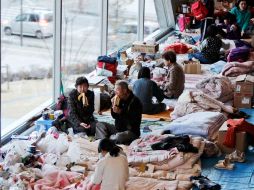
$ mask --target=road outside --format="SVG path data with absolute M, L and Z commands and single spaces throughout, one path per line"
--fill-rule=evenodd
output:
M 33 37 L 23 36 L 23 44 L 21 47 L 21 39 L 20 35 L 4 35 L 4 28 L 5 24 L 12 21 L 20 12 L 20 0 L 1 0 L 1 39 L 2 47 L 1 52 L 2 56 L 1 63 L 1 94 L 2 98 L 1 123 L 2 127 L 6 127 L 13 122 L 23 116 L 48 100 L 52 98 L 53 90 L 52 72 L 53 62 L 53 38 L 51 37 L 40 39 Z M 64 85 L 67 86 L 75 74 L 83 74 L 92 71 L 95 67 L 96 63 L 96 59 L 99 54 L 99 48 L 100 36 L 99 25 L 100 19 L 98 9 L 98 1 L 94 0 L 63 0 L 62 53 L 62 72 Z M 109 49 L 117 49 L 127 42 L 134 41 L 137 36 L 133 33 L 116 33 L 120 25 L 132 21 L 137 20 L 137 0 L 129 0 L 125 1 L 117 0 L 110 0 L 109 23 L 109 39 L 110 45 Z M 23 8 L 24 12 L 32 7 L 36 9 L 42 9 L 53 10 L 53 0 L 23 0 Z M 147 6 L 153 6 L 153 0 L 147 1 L 152 5 Z

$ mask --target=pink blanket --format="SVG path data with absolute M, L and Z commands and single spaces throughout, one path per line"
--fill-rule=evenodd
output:
M 67 186 L 73 183 L 75 180 L 76 179 L 81 177 L 81 174 L 79 174 L 75 172 L 61 171 L 56 171 L 58 170 L 54 171 L 46 172 L 43 179 L 41 179 L 35 182 L 34 186 L 34 190 L 57 190 L 62 189 Z
M 227 63 L 224 67 L 222 71 L 222 75 L 230 77 L 233 77 L 238 76 L 242 74 L 246 74 L 250 73 L 254 71 L 254 61 L 248 61 L 240 63 L 237 62 L 233 62 Z

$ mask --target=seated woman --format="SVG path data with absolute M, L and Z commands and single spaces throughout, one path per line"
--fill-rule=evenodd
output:
M 219 37 L 215 36 L 218 34 L 218 30 L 217 26 L 213 25 L 210 25 L 207 29 L 207 38 L 203 41 L 201 43 L 197 49 L 199 52 L 189 54 L 188 57 L 190 61 L 193 58 L 198 59 L 201 63 L 206 64 L 211 64 L 218 61 L 220 56 L 220 49 L 222 46 L 222 41 Z
M 147 67 L 142 67 L 139 72 L 138 75 L 138 80 L 134 82 L 133 91 L 134 95 L 139 98 L 143 106 L 143 113 L 146 114 L 154 114 L 159 113 L 165 110 L 166 109 L 166 105 L 163 103 L 160 102 L 164 99 L 163 93 L 161 90 L 154 81 L 150 80 L 151 76 L 150 75 L 150 69 Z M 159 103 L 153 103 L 152 100 L 153 97 L 156 97 Z
M 238 0 L 234 8 L 231 9 L 230 13 L 234 14 L 236 17 L 238 26 L 239 26 L 241 31 L 241 35 L 242 37 L 245 33 L 249 25 L 250 20 L 251 16 L 250 11 L 246 8 L 248 7 L 247 2 L 246 0 Z
M 100 190 L 125 190 L 125 184 L 127 181 L 129 177 L 129 173 L 128 162 L 126 157 L 122 151 L 123 150 L 112 141 L 112 140 L 106 138 L 101 140 L 98 147 L 98 151 L 101 155 L 102 157 L 98 162 L 95 169 L 95 173 L 93 174 L 91 178 L 90 183 L 86 188 L 86 190 L 90 190 L 94 189 L 96 185 L 101 184 Z
M 224 38 L 233 40 L 240 39 L 241 35 L 241 32 L 239 26 L 237 24 L 235 15 L 232 14 L 228 12 L 228 14 L 227 12 L 223 18 L 223 23 L 219 25 L 218 26 L 219 31 L 218 33 L 222 35 Z
M 176 56 L 175 52 L 171 51 L 166 51 L 168 52 L 163 53 L 162 58 L 164 59 L 164 63 L 165 65 L 168 69 L 168 74 L 167 72 L 165 81 L 158 83 L 163 91 L 164 93 L 165 98 L 174 99 L 178 98 L 182 93 L 184 89 L 185 77 L 182 67 L 176 63 Z

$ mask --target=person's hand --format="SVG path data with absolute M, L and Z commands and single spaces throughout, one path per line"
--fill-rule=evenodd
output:
M 243 37 L 244 33 L 244 31 L 241 31 L 241 37 Z
M 237 26 L 235 25 L 231 25 L 230 30 L 235 31 L 237 30 Z
M 90 128 L 90 125 L 88 125 L 84 123 L 80 123 L 80 127 L 81 126 L 87 129 Z
M 115 106 L 112 107 L 114 113 L 120 114 L 121 113 L 121 109 L 119 107 Z

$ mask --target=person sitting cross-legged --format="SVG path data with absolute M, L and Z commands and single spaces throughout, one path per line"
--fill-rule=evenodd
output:
M 128 85 L 125 81 L 121 81 L 116 84 L 115 92 L 116 96 L 112 99 L 113 105 L 111 109 L 111 114 L 115 121 L 115 125 L 111 125 L 107 123 L 104 123 L 97 127 L 98 134 L 98 138 L 102 139 L 108 137 L 118 144 L 129 144 L 140 136 L 140 127 L 142 116 L 142 104 L 140 101 L 132 92 L 128 87 Z

